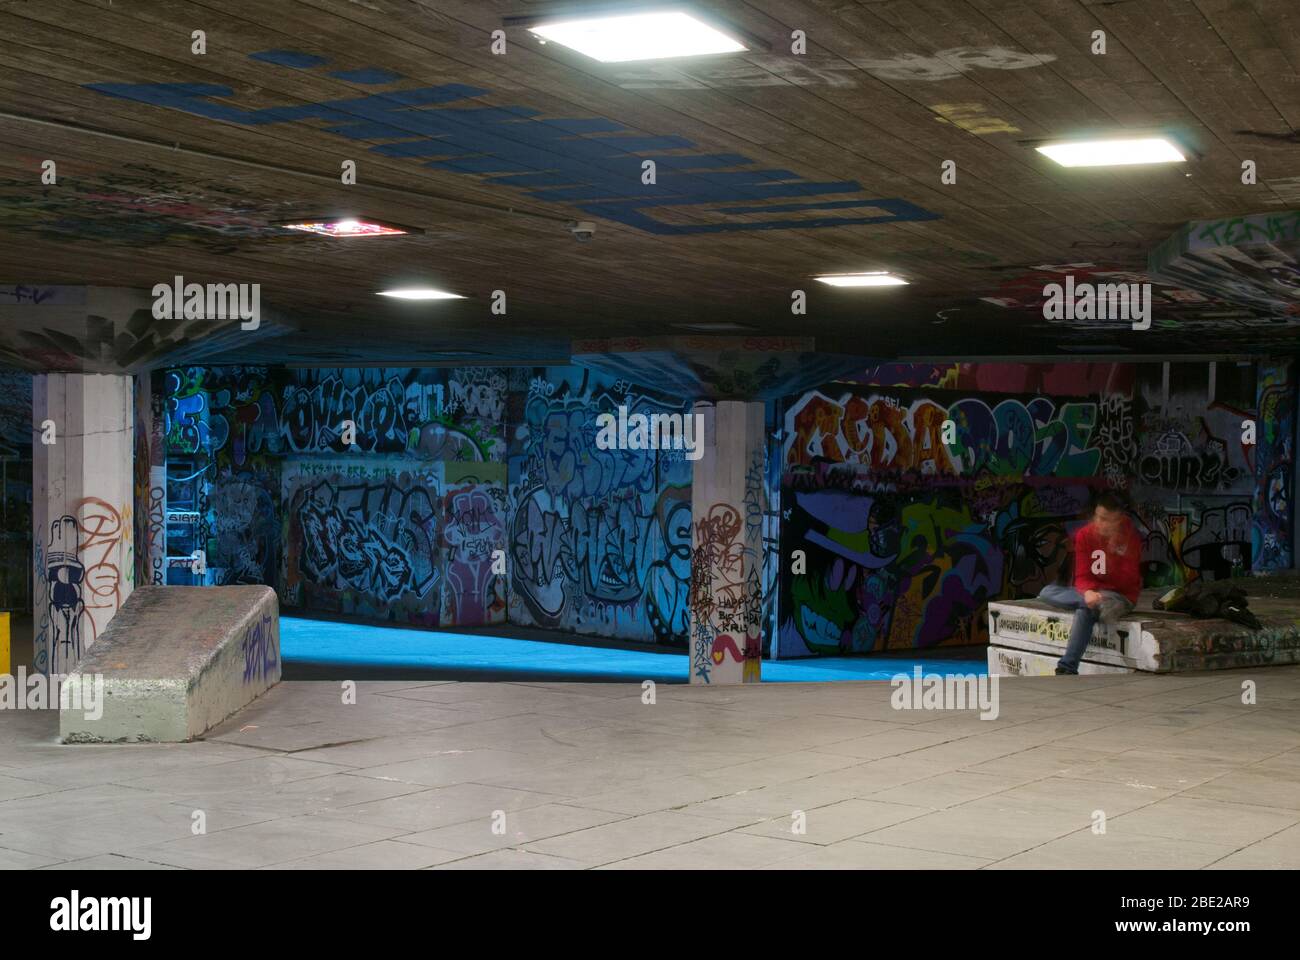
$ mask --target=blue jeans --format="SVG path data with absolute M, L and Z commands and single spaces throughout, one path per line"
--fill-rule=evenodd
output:
M 1094 628 L 1099 621 L 1109 624 L 1131 611 L 1135 607 L 1124 595 L 1108 590 L 1098 591 L 1103 599 L 1097 609 L 1087 606 L 1082 593 L 1072 586 L 1048 585 L 1040 593 L 1038 598 L 1054 606 L 1075 611 L 1066 651 L 1058 664 L 1058 672 L 1077 674 L 1080 660 L 1093 633 Z

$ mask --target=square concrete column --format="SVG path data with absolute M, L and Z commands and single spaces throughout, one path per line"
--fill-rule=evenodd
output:
M 55 373 L 33 377 L 34 662 L 37 669 L 52 675 L 69 673 L 127 598 L 134 586 L 132 376 Z
M 692 561 L 690 603 L 690 683 L 746 683 L 760 681 L 763 619 L 762 520 L 749 506 L 762 502 L 766 443 L 763 402 L 720 401 L 695 403 L 694 413 L 703 417 L 703 455 L 694 464 L 692 487 Z

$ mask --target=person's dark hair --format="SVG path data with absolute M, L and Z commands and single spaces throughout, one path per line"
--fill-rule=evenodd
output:
M 1095 510 L 1096 507 L 1102 507 L 1109 511 L 1126 512 L 1127 507 L 1123 499 L 1117 494 L 1111 491 L 1101 491 L 1094 499 L 1093 505 Z

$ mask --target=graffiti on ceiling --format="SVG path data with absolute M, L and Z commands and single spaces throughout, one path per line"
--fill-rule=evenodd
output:
M 479 99 L 492 96 L 485 88 L 456 83 L 393 89 L 403 78 L 392 71 L 374 68 L 358 71 L 335 71 L 326 75 L 353 84 L 390 87 L 367 95 L 319 102 L 256 108 L 237 105 L 232 88 L 212 83 L 88 83 L 95 92 L 246 127 L 320 121 L 325 131 L 365 145 L 375 155 L 417 161 L 432 169 L 481 178 L 481 182 L 517 190 L 536 201 L 571 204 L 583 212 L 654 234 L 683 235 L 796 228 L 801 229 L 934 220 L 940 216 L 901 198 L 870 197 L 856 180 L 815 181 L 790 170 L 768 168 L 739 153 L 702 152 L 694 141 L 681 136 L 647 135 L 604 117 L 553 117 L 521 104 L 482 106 Z M 297 51 L 274 50 L 251 54 L 249 58 L 276 68 L 304 71 L 324 70 L 327 58 Z M 654 160 L 655 183 L 643 183 L 643 163 Z

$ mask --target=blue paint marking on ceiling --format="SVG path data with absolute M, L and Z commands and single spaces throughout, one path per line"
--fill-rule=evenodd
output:
M 356 70 L 336 71 L 328 73 L 330 77 L 352 83 L 371 85 L 389 84 L 401 79 L 400 74 L 378 68 L 364 68 Z
M 280 66 L 302 69 L 312 68 L 323 65 L 328 62 L 327 58 L 312 54 L 302 52 L 282 50 L 269 50 L 250 54 L 248 58 L 264 62 L 270 63 Z
M 326 132 L 367 144 L 370 151 L 386 157 L 423 159 L 426 167 L 488 178 L 486 182 L 515 189 L 538 201 L 572 204 L 585 213 L 662 236 L 761 230 L 801 229 L 940 219 L 938 215 L 900 198 L 866 198 L 858 181 L 810 181 L 791 170 L 758 168 L 753 160 L 736 153 L 665 153 L 696 150 L 698 145 L 683 136 L 645 136 L 610 118 L 543 118 L 540 111 L 524 106 L 476 106 L 464 103 L 491 93 L 484 88 L 452 83 L 307 104 L 250 109 L 219 102 L 236 96 L 229 86 L 194 83 L 102 83 L 85 85 L 95 92 L 249 127 L 320 119 Z M 251 59 L 292 67 L 318 67 L 329 60 L 312 54 L 278 50 L 250 54 Z M 361 83 L 389 83 L 402 77 L 380 68 L 333 72 L 330 76 Z M 696 223 L 670 223 L 653 215 L 656 210 L 685 210 Z M 833 210 L 858 211 L 856 216 L 789 217 L 784 215 Z M 648 186 L 640 181 L 645 160 L 656 162 L 657 183 Z M 739 221 L 724 219 L 733 214 L 767 219 Z M 801 202 L 772 203 L 785 198 Z

